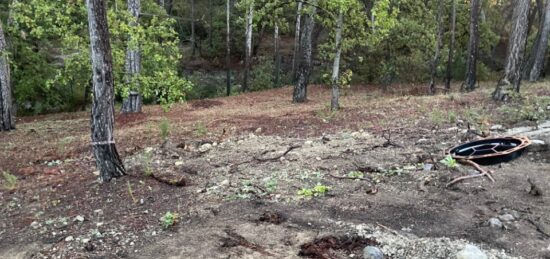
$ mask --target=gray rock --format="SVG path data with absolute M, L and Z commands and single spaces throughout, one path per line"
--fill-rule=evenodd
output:
M 29 225 L 34 229 L 39 229 L 37 228 L 41 227 L 41 224 L 36 221 L 34 221 Z
M 476 246 L 472 245 L 466 245 L 463 249 L 456 254 L 456 259 L 488 259 L 487 255 Z
M 363 258 L 366 259 L 384 259 L 384 255 L 380 249 L 376 247 L 372 246 L 368 246 L 363 249 Z
M 211 148 L 212 150 L 212 145 L 208 143 L 205 144 L 204 143 L 201 147 L 200 145 L 199 152 L 203 153 L 209 151 Z
M 503 131 L 504 129 L 504 127 L 502 125 L 498 124 L 491 126 L 490 131 Z
M 516 220 L 515 219 L 515 217 L 513 215 L 509 214 L 502 214 L 504 215 L 499 215 L 498 218 L 499 219 L 504 222 L 508 222 Z
M 66 242 L 70 242 L 74 240 L 73 236 L 67 236 L 65 239 Z
M 499 229 L 503 228 L 503 224 L 502 223 L 499 219 L 495 218 L 490 218 L 488 221 L 488 225 L 493 228 L 497 228 Z

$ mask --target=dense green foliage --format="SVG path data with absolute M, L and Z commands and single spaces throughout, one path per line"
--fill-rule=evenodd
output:
M 147 103 L 170 104 L 184 99 L 213 97 L 224 94 L 225 39 L 226 31 L 226 0 L 195 1 L 195 36 L 197 44 L 197 56 L 191 57 L 191 6 L 188 0 L 173 0 L 171 6 L 160 7 L 155 0 L 142 0 L 142 14 L 137 27 L 128 26 L 134 18 L 126 11 L 126 0 L 109 1 L 108 14 L 114 61 L 115 86 L 118 101 L 128 94 L 128 90 L 138 85 Z M 313 83 L 328 83 L 335 50 L 334 36 L 338 12 L 343 11 L 342 58 L 340 69 L 340 85 L 375 83 L 387 85 L 404 82 L 428 82 L 437 34 L 436 14 L 439 0 L 318 0 L 316 20 Z M 81 109 L 89 98 L 90 70 L 87 18 L 84 0 L 13 0 L 1 4 L 0 16 L 6 25 L 10 45 L 15 97 L 20 113 L 39 113 Z M 244 25 L 245 11 L 250 4 L 254 4 L 253 55 L 250 90 L 261 90 L 274 87 L 275 64 L 273 35 L 274 27 L 278 25 L 281 36 L 282 65 L 280 71 L 282 85 L 292 84 L 291 71 L 297 1 L 269 0 L 233 0 L 231 12 L 231 68 L 233 89 L 238 91 L 242 78 L 245 30 Z M 480 37 L 478 75 L 479 80 L 497 79 L 505 58 L 508 33 L 513 1 L 483 1 L 480 23 Z M 456 81 L 464 78 L 469 28 L 470 1 L 458 1 L 457 12 L 455 58 L 452 64 L 452 75 Z M 443 44 L 436 75 L 440 79 L 444 77 L 449 49 L 451 1 L 444 1 L 443 26 Z M 126 47 L 139 48 L 142 58 L 142 72 L 135 82 L 127 83 L 124 66 Z M 537 5 L 533 3 L 527 54 L 535 41 L 541 15 L 536 11 Z

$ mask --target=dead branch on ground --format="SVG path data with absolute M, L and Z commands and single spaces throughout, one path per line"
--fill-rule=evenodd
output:
M 492 176 L 493 171 L 483 169 L 483 168 L 476 163 L 470 160 L 460 159 L 456 161 L 463 164 L 469 165 L 475 168 L 480 174 L 463 176 L 455 178 L 455 179 L 446 184 L 446 188 L 447 188 L 461 181 L 468 179 L 476 178 L 485 176 L 491 180 L 492 182 L 496 182 Z
M 254 159 L 260 162 L 276 161 L 288 154 L 289 152 L 293 150 L 301 147 L 301 145 L 291 145 L 291 146 L 287 148 L 285 152 L 284 152 L 280 155 L 274 157 L 268 158 L 263 158 L 255 156 Z M 267 152 L 263 152 L 261 155 L 265 154 Z

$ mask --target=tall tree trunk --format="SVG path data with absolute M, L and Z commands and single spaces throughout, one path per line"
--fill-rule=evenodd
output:
M 341 51 L 342 34 L 343 20 L 343 12 L 344 11 L 340 10 L 337 19 L 336 26 L 337 24 L 335 35 L 335 47 L 336 51 L 333 64 L 331 80 L 332 91 L 331 102 L 331 110 L 334 111 L 338 110 L 340 108 L 339 101 L 339 94 L 340 96 L 339 90 L 340 86 L 339 81 L 339 74 Z
M 540 32 L 538 40 L 533 50 L 533 63 L 532 67 L 529 72 L 529 81 L 533 82 L 539 80 L 541 73 L 543 69 L 548 46 L 548 39 L 550 32 L 550 1 L 547 1 L 544 10 L 543 14 L 541 21 Z
M 436 91 L 435 86 L 436 75 L 437 71 L 437 67 L 439 63 L 440 55 L 440 51 L 442 43 L 443 25 L 442 26 L 443 6 L 443 0 L 439 0 L 438 2 L 437 21 L 437 28 L 436 43 L 433 61 L 432 60 L 431 73 L 431 78 L 429 86 L 429 93 L 433 95 Z
M 298 59 L 300 57 L 298 57 L 300 50 L 300 45 L 301 16 L 303 4 L 303 1 L 299 0 L 298 3 L 296 19 L 296 25 L 294 39 L 294 49 L 292 63 L 292 67 L 291 74 L 292 78 L 296 78 L 296 71 Z
M 474 90 L 477 82 L 477 60 L 478 56 L 479 36 L 479 16 L 481 5 L 480 0 L 472 0 L 471 4 L 470 17 L 470 34 L 469 38 L 468 51 L 466 73 L 465 81 L 462 86 L 462 90 L 470 91 Z
M 445 91 L 447 94 L 450 90 L 450 88 L 452 77 L 452 70 L 455 41 L 456 21 L 456 1 L 458 0 L 452 0 L 452 6 L 450 26 L 451 28 L 451 37 L 449 47 L 448 59 L 446 73 Z
M 190 0 L 191 4 L 191 35 L 192 53 L 192 57 L 194 58 L 196 54 L 196 44 L 195 25 L 195 0 Z
M 230 61 L 230 51 L 231 35 L 230 24 L 231 4 L 231 0 L 226 0 L 226 92 L 227 96 L 230 96 L 231 92 L 231 80 Z
M 9 63 L 7 52 L 7 45 L 5 36 L 1 22 L 0 23 L 0 131 L 7 131 L 15 129 L 15 114 L 12 97 L 11 80 L 10 72 Z
M 125 175 L 125 169 L 116 149 L 114 137 L 114 80 L 112 72 L 113 63 L 107 22 L 107 10 L 104 0 L 86 0 L 88 16 L 93 77 L 93 99 L 91 123 L 91 135 L 93 152 L 96 160 L 96 164 L 100 172 L 100 179 L 104 182 L 108 182 L 113 178 Z
M 274 59 L 275 64 L 274 79 L 274 85 L 275 87 L 279 87 L 280 83 L 280 69 L 281 65 L 280 46 L 280 39 L 278 22 L 276 21 L 275 20 L 274 31 Z
M 160 6 L 164 8 L 165 6 L 165 1 L 163 0 L 157 0 L 157 4 Z
M 309 77 L 311 73 L 312 67 L 312 55 L 313 51 L 312 44 L 312 34 L 314 29 L 315 21 L 316 8 L 317 0 L 312 0 L 309 6 L 308 11 L 304 16 L 304 24 L 300 38 L 300 59 L 298 65 L 296 74 L 295 85 L 293 95 L 293 102 L 297 103 L 301 103 L 307 101 L 307 88 L 309 81 Z
M 133 39 L 131 35 L 130 37 L 127 48 L 125 65 L 126 75 L 126 84 L 129 85 L 131 90 L 128 97 L 127 96 L 123 102 L 121 113 L 139 113 L 142 109 L 142 99 L 139 90 L 140 88 L 138 78 L 141 68 L 139 44 L 138 39 Z M 130 27 L 137 27 L 139 24 L 139 18 L 141 7 L 140 0 L 127 0 L 128 10 L 135 20 L 130 23 Z
M 493 95 L 493 100 L 506 101 L 511 91 L 515 91 L 519 93 L 521 81 L 521 69 L 527 37 L 528 16 L 530 7 L 530 0 L 517 0 L 516 3 L 513 14 L 513 23 L 511 29 L 505 66 L 504 76 L 498 83 Z
M 209 45 L 210 51 L 213 51 L 213 21 L 214 11 L 213 4 L 213 0 L 209 0 Z
M 250 69 L 251 64 L 252 46 L 253 21 L 253 19 L 254 1 L 252 1 L 248 7 L 246 23 L 245 47 L 245 67 L 242 92 L 243 91 L 244 92 L 248 91 L 248 85 Z

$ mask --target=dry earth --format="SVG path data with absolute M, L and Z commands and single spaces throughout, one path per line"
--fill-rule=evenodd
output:
M 515 128 L 502 107 L 488 100 L 489 87 L 473 93 L 430 97 L 414 96 L 399 89 L 416 89 L 410 86 L 394 87 L 394 93 L 381 92 L 370 86 L 358 87 L 343 97 L 344 110 L 334 114 L 327 111 L 328 89 L 313 87 L 308 104 L 294 105 L 288 101 L 291 89 L 287 88 L 220 99 L 198 101 L 176 106 L 167 114 L 155 106 L 146 107 L 144 114 L 117 117 L 117 141 L 129 175 L 103 185 L 96 180 L 94 164 L 88 144 L 88 121 L 86 113 L 62 114 L 22 118 L 16 131 L 0 134 L 0 170 L 12 172 L 18 179 L 16 188 L 0 190 L 0 258 L 299 258 L 306 255 L 315 258 L 340 258 L 361 257 L 365 245 L 377 246 L 390 258 L 451 258 L 467 244 L 476 244 L 491 258 L 543 258 L 550 256 L 550 210 L 547 187 L 550 183 L 550 155 L 547 149 L 532 150 L 517 160 L 487 168 L 494 171 L 495 184 L 484 178 L 470 179 L 446 189 L 445 184 L 455 176 L 473 173 L 467 165 L 451 170 L 439 162 L 448 148 L 476 136 L 465 133 L 468 123 L 491 135 L 506 135 L 504 131 L 488 131 L 492 125 L 501 124 L 505 128 Z M 547 95 L 550 88 L 546 83 L 525 86 L 526 95 Z M 159 219 L 167 212 L 177 213 L 177 223 L 164 229 Z M 528 177 L 543 191 L 542 197 L 529 194 Z M 170 125 L 170 133 L 164 142 L 159 129 L 164 120 Z M 500 217 L 502 227 L 489 226 L 488 219 Z M 550 141 L 545 132 L 530 137 Z M 528 131 L 536 123 L 520 122 Z M 436 164 L 432 170 L 426 170 L 426 164 Z

